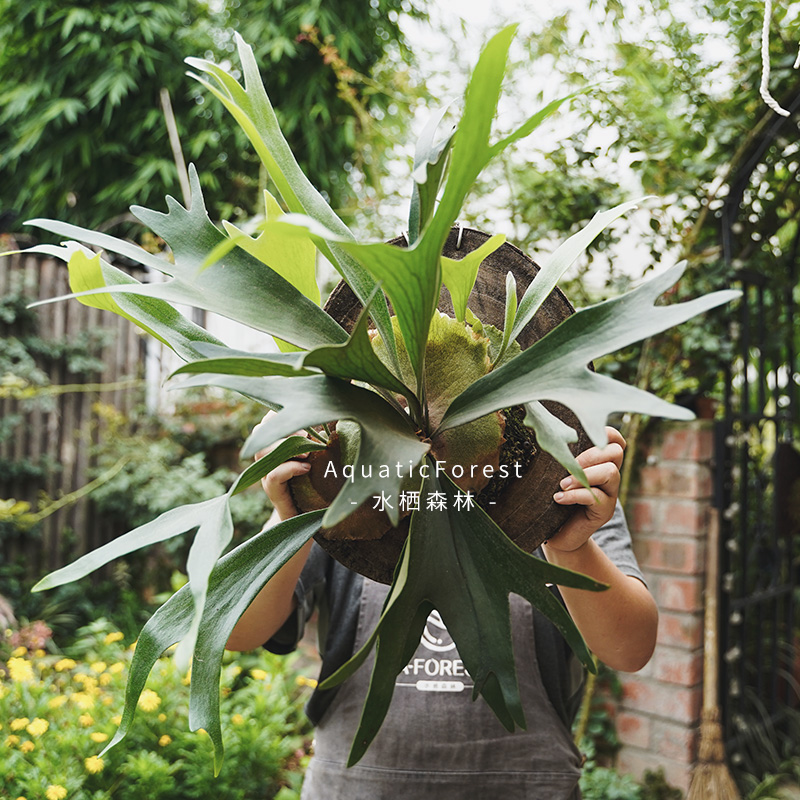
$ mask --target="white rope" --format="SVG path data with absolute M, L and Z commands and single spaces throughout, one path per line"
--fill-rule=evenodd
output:
M 761 48 L 762 74 L 759 92 L 766 105 L 779 115 L 786 117 L 790 116 L 790 112 L 780 106 L 780 105 L 771 94 L 769 90 L 770 67 L 769 46 L 769 34 L 772 12 L 772 0 L 765 0 L 765 7 L 761 38 Z M 800 50 L 793 67 L 796 70 L 800 65 Z

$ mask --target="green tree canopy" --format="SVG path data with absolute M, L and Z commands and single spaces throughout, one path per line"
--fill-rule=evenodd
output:
M 169 90 L 185 159 L 197 162 L 212 213 L 233 217 L 259 209 L 259 164 L 241 133 L 214 121 L 224 113 L 185 73 L 184 56 L 202 54 L 224 63 L 233 51 L 232 31 L 237 28 L 258 46 L 259 63 L 280 65 L 265 71 L 265 80 L 282 113 L 281 123 L 304 168 L 336 205 L 346 204 L 350 188 L 341 175 L 359 158 L 378 157 L 380 141 L 366 147 L 370 115 L 390 114 L 398 98 L 368 78 L 387 54 L 406 48 L 398 23 L 400 13 L 421 14 L 409 0 L 376 0 L 367 7 L 346 1 L 288 3 L 283 0 L 231 0 L 217 4 L 186 0 L 164 4 L 149 0 L 75 1 L 32 0 L 25 3 L 0 0 L 0 211 L 18 211 L 21 220 L 38 216 L 58 217 L 77 224 L 100 226 L 125 213 L 132 202 L 160 206 L 166 193 L 180 197 L 178 173 L 171 150 L 160 98 L 162 89 Z
M 608 282 L 623 285 L 650 269 L 685 258 L 690 264 L 673 300 L 734 282 L 737 268 L 745 266 L 784 283 L 789 277 L 787 259 L 797 252 L 800 205 L 800 154 L 797 121 L 800 104 L 800 71 L 792 69 L 800 41 L 800 3 L 775 4 L 770 27 L 771 92 L 784 107 L 796 109 L 790 118 L 778 117 L 759 96 L 762 68 L 760 52 L 764 5 L 760 0 L 709 0 L 689 6 L 661 0 L 606 0 L 588 3 L 587 13 L 565 12 L 554 17 L 525 41 L 525 58 L 548 71 L 552 82 L 579 89 L 595 84 L 594 90 L 574 103 L 575 115 L 554 147 L 510 154 L 501 172 L 485 176 L 487 189 L 502 180 L 509 186 L 507 210 L 517 243 L 532 254 L 546 252 L 552 243 L 579 229 L 596 211 L 641 194 L 653 195 L 648 223 L 636 231 L 637 248 L 627 238 L 617 247 L 619 231 L 609 230 L 584 257 L 581 271 L 562 287 L 579 306 L 597 299 L 598 283 L 584 279 L 599 251 L 609 263 Z M 726 339 L 724 312 L 693 321 L 651 343 L 646 359 L 640 360 L 638 347 L 601 367 L 632 381 L 647 361 L 647 382 L 663 396 L 714 389 Z

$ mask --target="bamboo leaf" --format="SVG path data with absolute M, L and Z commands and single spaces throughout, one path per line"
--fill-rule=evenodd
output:
M 553 621 L 588 669 L 595 670 L 593 660 L 571 618 L 546 585 L 550 583 L 596 591 L 607 587 L 589 578 L 555 566 L 524 552 L 511 542 L 480 507 L 460 508 L 456 504 L 457 487 L 447 478 L 440 484 L 431 468 L 422 493 L 441 492 L 446 496 L 446 511 L 424 509 L 414 512 L 404 552 L 378 625 L 364 647 L 350 661 L 321 685 L 325 688 L 337 684 L 362 664 L 371 648 L 376 645 L 375 663 L 359 727 L 352 746 L 348 766 L 358 762 L 379 730 L 391 702 L 396 676 L 403 670 L 416 649 L 429 611 L 437 608 L 474 683 L 473 700 L 480 692 L 506 728 L 525 727 L 512 649 L 509 597 L 511 591 L 524 597 Z
M 600 447 L 607 443 L 605 427 L 608 414 L 615 411 L 628 411 L 679 419 L 692 419 L 693 415 L 688 410 L 663 401 L 651 394 L 590 371 L 587 366 L 595 358 L 662 331 L 703 312 L 728 302 L 740 295 L 738 291 L 718 291 L 685 303 L 655 306 L 655 301 L 681 277 L 686 263 L 681 263 L 617 298 L 580 310 L 515 358 L 474 383 L 453 401 L 442 421 L 440 430 L 456 427 L 504 407 L 540 400 L 552 400 L 562 403 L 575 413 L 592 441 Z

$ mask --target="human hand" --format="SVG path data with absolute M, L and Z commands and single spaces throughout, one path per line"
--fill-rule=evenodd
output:
M 605 448 L 593 447 L 577 456 L 577 460 L 583 469 L 592 489 L 585 488 L 576 477 L 569 475 L 560 482 L 560 490 L 554 496 L 554 501 L 561 505 L 577 505 L 581 507 L 546 544 L 546 548 L 566 552 L 574 552 L 583 546 L 597 530 L 609 521 L 613 515 L 620 487 L 620 472 L 626 443 L 620 432 L 611 427 L 606 427 L 609 443 Z
M 261 481 L 263 487 L 281 521 L 297 516 L 299 512 L 294 503 L 287 483 L 293 478 L 308 473 L 312 465 L 304 461 L 308 454 L 304 453 L 281 464 L 268 473 Z M 260 459 L 281 442 L 275 442 L 270 448 L 260 451 L 256 455 L 256 460 Z M 262 420 L 262 423 L 270 417 L 275 415 L 275 411 L 269 411 Z M 296 435 L 306 435 L 303 431 Z

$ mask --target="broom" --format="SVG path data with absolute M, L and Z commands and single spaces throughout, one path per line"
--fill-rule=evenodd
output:
M 708 542 L 705 600 L 703 701 L 698 762 L 694 769 L 687 800 L 741 800 L 741 795 L 726 765 L 718 699 L 718 615 L 717 611 L 719 518 L 715 510 L 710 519 Z

